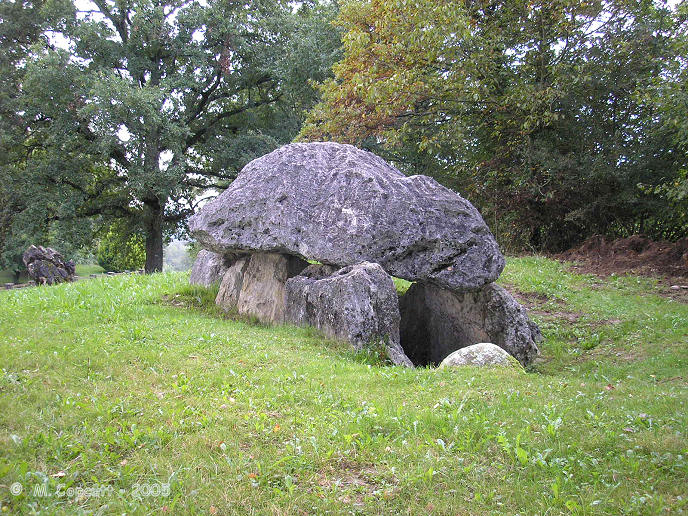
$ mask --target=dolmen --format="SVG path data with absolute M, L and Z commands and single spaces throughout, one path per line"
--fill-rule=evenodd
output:
M 71 260 L 67 261 L 59 252 L 52 248 L 32 245 L 24 252 L 22 257 L 28 276 L 37 284 L 51 285 L 63 282 L 69 282 L 73 281 L 75 274 L 75 263 Z
M 426 176 L 406 176 L 376 155 L 353 146 L 334 143 L 297 143 L 286 145 L 247 164 L 230 186 L 189 220 L 190 232 L 203 248 L 192 269 L 190 282 L 202 285 L 221 283 L 216 301 L 223 309 L 251 316 L 268 323 L 307 325 L 320 329 L 327 337 L 349 341 L 357 350 L 369 346 L 384 348 L 391 362 L 401 365 L 436 365 L 455 350 L 486 341 L 497 345 L 525 365 L 537 355 L 540 332 L 523 309 L 506 290 L 494 283 L 506 265 L 496 241 L 478 211 L 465 199 Z M 414 283 L 400 299 L 392 277 L 401 278 Z

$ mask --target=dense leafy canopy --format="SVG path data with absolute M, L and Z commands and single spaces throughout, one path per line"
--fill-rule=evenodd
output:
M 344 58 L 334 67 L 335 77 L 322 84 L 323 102 L 312 111 L 301 135 L 303 139 L 327 139 L 362 144 L 387 156 L 408 172 L 432 175 L 476 201 L 504 244 L 530 245 L 536 248 L 561 249 L 592 233 L 648 232 L 657 237 L 677 238 L 686 233 L 686 222 L 678 208 L 655 190 L 659 185 L 673 184 L 686 162 L 686 149 L 675 142 L 682 128 L 666 123 L 679 89 L 685 95 L 686 65 L 679 40 L 685 37 L 685 16 L 656 2 L 616 0 L 607 2 L 574 0 L 534 1 L 365 0 L 348 2 L 342 9 L 337 23 L 344 29 Z M 675 99 L 665 105 L 665 113 L 657 108 L 658 97 Z M 646 95 L 659 80 L 655 95 Z M 686 120 L 676 111 L 677 120 Z
M 23 231 L 12 231 L 17 215 L 27 208 L 25 200 L 15 194 L 15 189 L 21 185 L 8 174 L 12 169 L 17 177 L 22 175 L 22 163 L 27 153 L 22 144 L 24 139 L 18 92 L 25 70 L 21 65 L 26 59 L 31 47 L 40 38 L 40 8 L 43 2 L 38 2 L 24 5 L 16 2 L 0 2 L 0 165 L 2 173 L 0 173 L 0 266 L 9 266 L 17 274 L 22 264 L 21 256 L 26 246 L 27 234 L 31 232 L 37 235 L 44 231 L 44 227 L 32 228 L 30 224 L 22 224 Z
M 3 166 L 3 194 L 17 199 L 11 223 L 0 217 L 0 224 L 12 225 L 13 248 L 25 246 L 21 233 L 38 239 L 39 229 L 72 226 L 64 238 L 89 240 L 99 228 L 110 228 L 112 220 L 122 220 L 129 231 L 139 232 L 146 240 L 147 271 L 161 270 L 164 237 L 177 231 L 206 191 L 224 187 L 246 162 L 292 139 L 300 127 L 304 111 L 312 106 L 317 96 L 307 81 L 325 79 L 336 54 L 339 39 L 328 23 L 334 7 L 310 2 L 296 7 L 282 0 L 235 1 L 137 0 L 95 0 L 91 3 L 57 0 L 49 2 L 2 2 L 2 45 L 19 55 L 10 62 L 2 62 L 3 73 L 15 78 L 11 104 L 5 104 L 15 132 L 5 143 L 17 151 Z
M 679 21 L 675 36 L 672 42 L 674 50 L 674 57 L 660 75 L 656 77 L 653 87 L 649 89 L 645 97 L 646 101 L 654 104 L 661 115 L 664 123 L 667 127 L 677 154 L 677 160 L 680 167 L 677 175 L 671 178 L 665 183 L 654 188 L 654 192 L 665 196 L 676 208 L 684 224 L 688 224 L 688 158 L 688 92 L 688 2 L 682 2 L 678 7 Z

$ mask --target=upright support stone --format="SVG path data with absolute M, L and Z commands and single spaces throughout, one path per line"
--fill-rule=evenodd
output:
M 285 285 L 288 279 L 300 273 L 309 264 L 299 258 L 292 256 L 273 253 L 256 253 L 247 258 L 240 258 L 226 271 L 215 302 L 226 310 L 236 310 L 239 314 L 257 317 L 262 322 L 281 323 L 285 322 Z
M 222 279 L 216 299 L 216 304 L 226 311 L 238 310 L 239 298 L 242 290 L 245 271 L 251 259 L 249 254 L 239 258 L 227 268 L 223 275 Z
M 357 349 L 368 347 L 380 347 L 386 350 L 387 355 L 395 365 L 413 366 L 399 344 L 399 324 L 400 318 L 397 294 L 392 278 L 377 264 L 364 262 L 335 271 L 331 267 L 320 265 L 311 265 L 299 275 L 288 280 L 286 284 L 286 321 L 299 325 L 308 325 L 318 328 L 328 337 L 349 342 Z
M 203 249 L 199 252 L 197 257 L 193 264 L 189 279 L 190 283 L 207 287 L 222 281 L 225 273 L 237 256 L 234 254 L 226 256 Z

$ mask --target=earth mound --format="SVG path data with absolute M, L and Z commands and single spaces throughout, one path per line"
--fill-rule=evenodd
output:
M 675 242 L 659 241 L 654 241 L 643 235 L 634 235 L 630 237 L 618 239 L 610 239 L 599 234 L 588 239 L 579 246 L 555 256 L 559 259 L 577 262 L 579 271 L 600 275 L 623 274 L 632 272 L 649 275 L 658 275 L 676 278 L 683 278 L 688 277 L 688 236 Z

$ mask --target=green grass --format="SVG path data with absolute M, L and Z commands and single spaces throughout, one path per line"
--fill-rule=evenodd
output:
M 76 264 L 76 273 L 78 276 L 85 277 L 91 274 L 101 274 L 106 271 L 100 265 L 94 264 Z
M 651 280 L 626 277 L 607 280 L 573 274 L 560 264 L 541 258 L 510 259 L 502 281 L 534 304 L 533 316 L 543 329 L 542 359 L 527 371 L 468 368 L 442 371 L 381 366 L 343 345 L 322 339 L 316 331 L 285 326 L 271 327 L 222 317 L 213 304 L 214 291 L 188 286 L 186 274 L 106 277 L 60 286 L 0 292 L 0 505 L 9 513 L 260 514 L 672 514 L 688 512 L 688 443 L 687 428 L 688 305 L 660 297 Z M 9 492 L 15 481 L 25 486 L 17 497 Z M 37 496 L 35 486 L 45 486 L 48 497 Z

